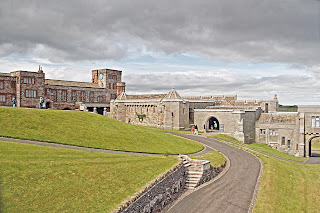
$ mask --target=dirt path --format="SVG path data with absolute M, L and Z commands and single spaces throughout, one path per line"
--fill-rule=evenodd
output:
M 108 150 L 101 149 L 95 148 L 81 147 L 79 146 L 67 145 L 55 143 L 44 142 L 28 140 L 16 139 L 12 138 L 0 137 L 0 141 L 4 141 L 22 143 L 29 144 L 46 146 L 73 149 L 88 151 L 101 152 L 108 153 L 121 154 L 140 155 L 154 155 L 159 156 L 164 154 L 141 153 L 139 152 L 128 152 L 124 151 Z

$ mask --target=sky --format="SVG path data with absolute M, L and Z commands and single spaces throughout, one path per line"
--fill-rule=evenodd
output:
M 272 99 L 277 93 L 280 104 L 287 105 L 320 104 L 320 84 L 318 80 L 320 76 L 320 1 L 316 0 L 200 0 L 163 0 L 159 1 L 151 0 L 86 0 L 51 1 L 43 0 L 36 1 L 0 0 L 0 72 L 6 73 L 17 70 L 37 71 L 40 64 L 42 66 L 47 78 L 52 79 L 91 82 L 91 69 L 108 68 L 122 70 L 127 94 L 168 93 L 173 86 L 181 96 L 222 95 L 237 95 L 239 99 L 253 100 L 258 99 Z

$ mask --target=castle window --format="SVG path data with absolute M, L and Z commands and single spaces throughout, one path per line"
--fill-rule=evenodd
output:
M 51 90 L 52 92 L 52 99 L 55 103 L 57 100 L 57 91 L 55 90 Z
M 2 81 L 0 81 L 0 89 L 3 89 L 4 87 L 4 82 Z
M 260 129 L 260 135 L 265 135 L 266 134 L 266 130 L 264 129 Z
M 288 148 L 291 148 L 291 141 L 289 140 L 288 139 L 287 144 Z
M 85 102 L 86 96 L 85 91 L 82 91 L 80 94 L 80 100 L 81 102 Z
M 35 79 L 34 78 L 26 77 L 24 79 L 24 83 L 27 84 L 34 84 L 35 83 Z
M 16 87 L 16 82 L 15 81 L 11 81 L 11 88 L 15 89 Z
M 115 89 L 115 83 L 113 83 L 113 89 Z
M 77 92 L 73 90 L 71 94 L 71 100 L 73 101 L 77 101 Z
M 282 144 L 280 144 L 284 146 L 285 144 L 285 137 L 282 137 Z
M 296 150 L 298 150 L 299 146 L 299 144 L 296 144 Z
M 89 95 L 89 102 L 94 102 L 94 92 L 90 92 Z
M 278 130 L 269 130 L 269 135 L 278 135 Z
M 37 91 L 35 90 L 26 90 L 26 93 L 25 94 L 27 98 L 36 98 L 37 96 Z
M 311 122 L 311 126 L 314 127 L 319 127 L 320 126 L 319 123 L 319 116 L 312 116 Z
M 104 96 L 98 96 L 97 99 L 98 97 L 98 101 L 99 103 L 104 102 L 103 97 Z
M 61 101 L 67 101 L 67 91 L 66 90 L 62 90 L 61 93 Z
M 0 102 L 6 102 L 6 96 L 4 95 L 0 95 Z

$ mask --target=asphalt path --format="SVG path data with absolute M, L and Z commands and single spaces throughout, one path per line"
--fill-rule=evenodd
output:
M 222 212 L 228 212 L 233 213 L 244 212 L 248 212 L 252 203 L 253 198 L 261 167 L 260 162 L 257 157 L 252 154 L 214 139 L 200 137 L 198 136 L 175 134 L 204 144 L 221 152 L 229 158 L 230 162 L 230 167 L 226 174 L 217 180 L 206 186 L 192 193 L 173 206 L 169 211 L 169 213 L 193 213 Z

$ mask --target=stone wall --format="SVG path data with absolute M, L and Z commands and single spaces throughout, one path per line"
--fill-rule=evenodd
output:
M 77 102 L 81 102 L 84 104 L 89 104 L 94 107 L 107 108 L 109 107 L 110 100 L 116 98 L 117 90 L 117 84 L 120 87 L 118 91 L 121 91 L 125 89 L 125 83 L 121 82 L 122 71 L 105 69 L 97 70 L 93 70 L 92 75 L 92 82 L 94 83 L 45 79 L 45 74 L 39 66 L 39 72 L 21 71 L 16 71 L 9 73 L 1 73 L 0 78 L 0 106 L 12 106 L 12 98 L 16 98 L 17 102 L 17 107 L 39 108 L 40 97 L 42 97 L 45 101 L 46 108 L 59 109 L 77 109 Z
M 302 151 L 303 147 L 300 147 L 299 143 L 301 143 L 299 134 L 300 130 L 300 121 L 298 113 L 273 113 L 269 114 L 262 114 L 260 118 L 256 123 L 256 142 L 266 144 L 279 151 L 293 155 L 301 156 Z
M 0 94 L 2 97 L 0 100 L 0 105 L 3 106 L 12 106 L 12 99 L 15 98 L 16 98 L 16 79 L 15 77 L 11 77 L 10 74 L 5 75 L 3 74 L 1 75 L 0 76 Z
M 185 174 L 185 170 L 186 171 L 181 161 L 173 170 L 167 173 L 153 184 L 149 187 L 148 187 L 142 192 L 137 195 L 132 201 L 128 201 L 124 204 L 118 208 L 117 212 L 123 212 L 127 213 L 132 212 L 160 212 L 165 210 L 169 208 L 172 203 L 182 194 L 184 193 L 185 189 L 186 178 Z
M 211 168 L 207 170 L 204 170 L 201 178 L 198 184 L 197 183 L 197 187 L 207 182 L 208 182 L 214 178 L 219 174 L 221 173 L 224 168 L 226 164 L 221 167 L 217 168 L 213 167 L 209 167 Z
M 142 191 L 133 196 L 131 200 L 123 202 L 123 204 L 114 212 L 122 212 L 126 213 L 137 212 L 149 213 L 154 212 L 166 212 L 174 203 L 186 190 L 186 185 L 188 178 L 188 171 L 199 171 L 203 172 L 201 177 L 196 187 L 201 185 L 211 180 L 215 177 L 220 173 L 221 173 L 225 165 L 221 167 L 217 168 L 210 166 L 210 162 L 208 161 L 192 159 L 185 155 L 179 156 L 191 164 L 191 166 L 186 166 L 185 162 L 181 162 L 176 166 L 157 179 Z

